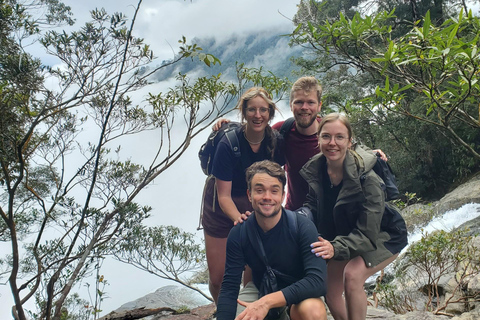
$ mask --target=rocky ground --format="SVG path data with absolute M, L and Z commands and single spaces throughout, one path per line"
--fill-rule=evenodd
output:
M 480 310 L 475 310 L 452 318 L 447 316 L 439 315 L 434 315 L 429 312 L 424 312 L 418 311 L 412 312 L 402 315 L 397 315 L 391 312 L 372 307 L 368 307 L 367 312 L 367 319 L 386 320 L 448 320 L 446 319 L 455 320 L 476 320 L 480 319 Z M 171 311 L 162 311 L 157 314 L 146 317 L 138 318 L 131 314 L 125 313 L 121 315 L 119 314 L 115 317 L 110 317 L 108 315 L 98 320 L 134 319 L 157 320 L 213 320 L 215 308 L 214 304 L 210 304 L 193 309 L 187 313 L 179 314 L 175 314 Z M 328 320 L 333 320 L 332 316 L 328 314 Z

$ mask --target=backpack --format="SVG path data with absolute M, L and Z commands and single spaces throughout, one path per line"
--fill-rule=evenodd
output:
M 240 128 L 241 124 L 237 122 L 229 122 L 227 123 L 223 123 L 218 131 L 212 131 L 209 136 L 207 140 L 201 147 L 198 153 L 202 170 L 207 176 L 212 173 L 213 161 L 215 154 L 217 145 L 225 135 L 233 152 L 235 157 L 241 157 L 239 141 L 236 133 L 236 129 Z
M 294 117 L 289 117 L 291 118 L 286 119 L 279 129 L 280 136 L 284 137 L 283 138 L 283 139 L 287 139 L 286 138 L 290 132 L 292 127 L 295 120 Z
M 381 158 L 379 153 L 376 153 L 376 162 L 373 169 L 378 176 L 383 180 L 386 193 L 386 201 L 394 200 L 399 198 L 400 194 L 397 185 L 395 176 L 389 164 Z M 360 177 L 362 183 L 366 178 L 365 173 Z

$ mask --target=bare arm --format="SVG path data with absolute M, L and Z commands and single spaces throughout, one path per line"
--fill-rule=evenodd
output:
M 230 122 L 230 120 L 225 118 L 221 118 L 212 126 L 212 130 L 214 131 L 218 131 L 221 128 L 222 124 Z
M 235 225 L 242 222 L 247 219 L 247 214 L 239 212 L 231 196 L 232 185 L 232 181 L 226 181 L 216 178 L 216 184 L 218 200 L 220 206 L 223 212 L 233 221 Z

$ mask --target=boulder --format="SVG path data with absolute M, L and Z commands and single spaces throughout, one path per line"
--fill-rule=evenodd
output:
M 114 311 L 119 312 L 126 310 L 131 310 L 140 308 L 151 309 L 162 307 L 167 307 L 178 310 L 179 309 L 192 309 L 204 305 L 210 304 L 211 302 L 195 291 L 182 286 L 169 285 L 160 288 L 155 291 L 133 301 L 126 303 Z M 205 286 L 202 291 L 208 290 Z
M 439 201 L 435 202 L 434 208 L 437 214 L 442 214 L 450 210 L 455 210 L 468 203 L 480 203 L 480 173 L 477 173 L 474 177 L 447 194 L 442 198 Z

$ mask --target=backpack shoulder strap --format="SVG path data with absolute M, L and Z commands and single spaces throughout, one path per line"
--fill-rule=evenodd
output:
M 285 139 L 289 134 L 291 130 L 293 124 L 295 120 L 294 121 L 294 117 L 289 117 L 291 118 L 286 119 L 282 125 L 279 131 L 280 135 Z
M 258 233 L 258 231 L 253 221 L 250 221 L 250 223 L 247 223 L 251 218 L 244 221 L 244 225 L 243 227 L 246 231 L 247 236 L 251 243 L 254 250 L 258 256 L 266 266 L 270 266 L 269 265 L 264 249 L 263 244 Z
M 290 232 L 294 239 L 298 239 L 298 220 L 297 213 L 293 211 L 285 209 L 284 211 L 286 215 L 287 221 L 289 228 Z
M 236 130 L 230 129 L 225 129 L 225 135 L 233 152 L 236 158 L 241 156 L 239 140 L 237 135 Z

